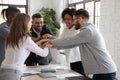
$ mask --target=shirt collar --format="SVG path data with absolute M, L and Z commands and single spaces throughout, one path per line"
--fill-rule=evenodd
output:
M 38 37 L 40 37 L 40 32 L 37 32 L 32 26 L 33 31 L 37 34 Z

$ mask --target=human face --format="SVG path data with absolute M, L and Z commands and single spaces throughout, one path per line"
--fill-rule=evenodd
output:
M 76 16 L 77 23 L 79 23 L 80 27 L 80 28 L 85 26 L 87 24 L 89 19 L 85 18 L 81 16 Z
M 65 14 L 64 19 L 64 21 L 66 25 L 69 29 L 73 26 L 73 19 L 69 14 Z
M 39 32 L 40 31 L 42 30 L 43 24 L 43 18 L 35 18 L 32 20 L 32 24 L 35 30 Z
M 79 19 L 75 16 L 73 16 L 74 21 L 73 24 L 74 26 L 75 24 L 75 29 L 78 30 L 76 29 L 80 29 L 81 25 L 80 26 Z

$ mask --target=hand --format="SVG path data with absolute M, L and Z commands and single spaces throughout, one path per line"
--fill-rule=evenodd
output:
M 49 42 L 44 42 L 46 43 L 42 44 L 42 47 L 45 48 L 57 48 L 57 47 L 53 45 Z
M 42 38 L 47 39 L 54 39 L 54 36 L 50 34 L 44 34 L 42 37 Z
M 32 37 L 32 39 L 35 43 L 36 42 L 42 39 L 42 37 L 36 38 L 37 37 Z
M 53 46 L 53 45 L 49 43 L 46 43 L 42 46 L 45 48 L 52 48 Z
M 37 40 L 36 44 L 41 46 L 45 43 L 49 42 L 51 40 L 49 39 L 42 39 L 38 41 Z

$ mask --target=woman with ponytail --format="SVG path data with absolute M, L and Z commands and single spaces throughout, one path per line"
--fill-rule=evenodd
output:
M 4 20 L 5 18 L 5 22 L 1 23 L 0 26 L 0 66 L 5 57 L 5 41 L 7 37 L 10 30 L 10 27 L 9 27 L 14 17 L 17 13 L 20 13 L 20 10 L 15 7 L 9 7 L 7 8 L 2 10 L 1 15 L 2 13 Z

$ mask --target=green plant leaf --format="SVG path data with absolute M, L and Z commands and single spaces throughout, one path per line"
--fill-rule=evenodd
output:
M 44 8 L 44 7 L 40 9 L 39 12 L 43 15 L 44 21 L 45 24 L 49 25 L 53 33 L 53 35 L 55 35 L 56 36 L 59 29 L 60 29 L 60 25 L 56 20 L 56 16 L 55 18 L 56 12 L 51 8 Z

